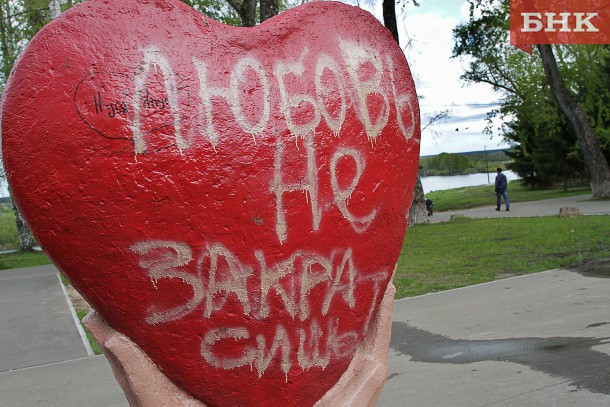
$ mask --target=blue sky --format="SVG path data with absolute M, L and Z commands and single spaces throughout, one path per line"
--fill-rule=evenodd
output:
M 411 0 L 401 0 L 408 3 L 398 17 L 401 44 L 411 68 L 419 98 L 423 127 L 435 113 L 445 110 L 449 111 L 448 119 L 430 126 L 422 132 L 421 155 L 431 155 L 443 152 L 453 153 L 480 150 L 486 148 L 490 150 L 507 147 L 498 133 L 492 136 L 482 133 L 486 125 L 485 114 L 495 107 L 500 96 L 492 92 L 490 86 L 481 84 L 467 85 L 458 77 L 464 72 L 465 62 L 450 58 L 453 45 L 452 30 L 457 24 L 467 21 L 469 7 L 465 0 L 419 0 L 420 7 L 413 6 Z M 359 6 L 369 10 L 381 20 L 381 2 L 377 0 L 373 6 L 361 1 Z M 401 10 L 399 5 L 397 12 Z

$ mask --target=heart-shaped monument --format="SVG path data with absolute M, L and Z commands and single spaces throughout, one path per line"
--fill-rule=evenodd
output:
M 344 373 L 374 316 L 401 249 L 419 160 L 419 112 L 414 86 L 405 58 L 388 31 L 366 11 L 339 3 L 315 2 L 292 9 L 254 28 L 229 27 L 208 19 L 176 0 L 89 0 L 72 8 L 42 30 L 30 43 L 15 67 L 3 96 L 2 127 L 3 158 L 13 196 L 40 244 L 75 287 L 113 328 L 129 337 L 178 385 L 210 405 L 313 405 Z

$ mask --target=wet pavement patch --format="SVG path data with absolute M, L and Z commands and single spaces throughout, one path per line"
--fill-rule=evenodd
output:
M 461 364 L 489 361 L 497 361 L 517 363 L 552 376 L 566 378 L 576 387 L 585 388 L 592 392 L 610 395 L 610 355 L 594 350 L 593 347 L 610 343 L 610 338 L 575 337 L 527 338 L 513 338 L 489 340 L 468 340 L 454 339 L 422 330 L 402 322 L 393 322 L 391 347 L 402 354 L 410 356 L 414 362 Z
M 593 328 L 602 326 L 606 325 L 610 325 L 610 322 L 600 322 L 598 323 L 594 323 L 587 326 L 587 328 Z
M 566 268 L 567 270 L 576 272 L 584 276 L 589 277 L 606 278 L 610 278 L 610 258 L 600 259 L 592 260 L 581 263 L 577 265 L 571 266 Z

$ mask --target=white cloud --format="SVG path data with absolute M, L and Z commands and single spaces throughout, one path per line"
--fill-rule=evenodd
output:
M 461 1 L 444 1 L 441 6 L 439 1 L 430 0 L 419 7 L 408 7 L 400 28 L 404 38 L 401 42 L 412 71 L 420 101 L 422 127 L 426 126 L 431 116 L 440 111 L 448 110 L 450 115 L 446 121 L 436 123 L 425 129 L 422 134 L 421 155 L 429 155 L 444 152 L 460 152 L 477 150 L 502 148 L 506 146 L 499 135 L 491 137 L 483 132 L 486 126 L 485 115 L 498 100 L 498 95 L 493 93 L 490 87 L 482 84 L 466 85 L 459 77 L 464 71 L 465 62 L 451 58 L 453 44 L 452 30 L 459 23 L 465 21 L 469 13 L 468 3 Z
M 450 115 L 446 121 L 438 122 L 426 128 L 422 134 L 421 155 L 431 155 L 443 152 L 461 152 L 508 147 L 497 134 L 491 137 L 483 132 L 486 126 L 485 114 L 494 108 L 499 98 L 488 85 L 478 84 L 466 85 L 460 78 L 467 63 L 451 58 L 453 46 L 452 30 L 458 24 L 468 20 L 470 12 L 468 1 L 462 0 L 426 0 L 420 2 L 420 7 L 415 7 L 409 0 L 404 7 L 397 7 L 400 41 L 413 75 L 420 102 L 420 106 L 423 128 L 429 122 L 429 118 L 446 109 Z M 359 2 L 361 7 L 370 11 L 382 22 L 381 2 L 369 4 Z

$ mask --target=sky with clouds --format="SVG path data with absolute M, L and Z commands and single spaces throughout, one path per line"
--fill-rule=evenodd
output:
M 467 21 L 469 9 L 466 0 L 419 0 L 420 7 L 415 7 L 410 0 L 402 0 L 406 5 L 397 7 L 400 41 L 413 75 L 419 99 L 423 128 L 436 113 L 447 110 L 450 114 L 446 119 L 429 126 L 422 132 L 421 155 L 435 155 L 443 152 L 452 153 L 475 151 L 486 149 L 491 150 L 507 147 L 499 134 L 490 135 L 482 133 L 487 123 L 485 119 L 486 113 L 497 106 L 499 95 L 492 92 L 490 86 L 481 84 L 466 85 L 460 78 L 467 63 L 451 57 L 453 45 L 452 30 L 457 24 Z M 360 6 L 370 11 L 381 20 L 381 1 L 376 1 L 373 6 L 360 2 Z

